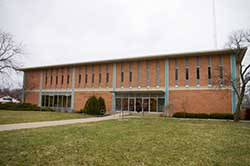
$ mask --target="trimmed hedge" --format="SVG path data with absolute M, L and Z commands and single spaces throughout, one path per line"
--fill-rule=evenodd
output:
M 194 118 L 209 119 L 233 119 L 233 114 L 227 113 L 213 113 L 209 114 L 203 113 L 191 113 L 181 112 L 178 112 L 174 113 L 173 117 L 180 118 Z
M 92 115 L 104 115 L 106 112 L 106 108 L 104 99 L 101 97 L 98 98 L 98 99 L 94 96 L 93 96 L 89 98 L 86 103 L 84 107 L 80 112 Z
M 48 111 L 53 112 L 56 110 L 51 109 L 53 108 L 43 107 L 44 108 L 28 103 L 3 103 L 1 104 L 0 105 L 0 110 L 7 110 L 22 111 Z

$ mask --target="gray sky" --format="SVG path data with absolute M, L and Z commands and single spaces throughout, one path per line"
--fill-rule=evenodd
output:
M 214 49 L 213 34 L 212 0 L 109 0 L 14 0 L 0 0 L 0 28 L 13 34 L 16 40 L 25 44 L 25 53 L 24 62 L 25 66 L 32 66 L 74 62 L 117 58 L 165 53 L 193 51 Z M 234 30 L 250 28 L 250 14 L 249 10 L 250 4 L 250 0 L 215 0 L 216 4 L 216 17 L 218 48 L 223 48 L 229 34 Z

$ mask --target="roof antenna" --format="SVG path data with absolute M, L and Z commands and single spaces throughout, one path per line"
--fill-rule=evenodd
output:
M 213 31 L 214 35 L 213 33 L 214 41 L 214 48 L 217 49 L 217 34 L 216 19 L 216 11 L 215 4 L 215 0 L 212 0 L 213 4 L 211 5 L 213 5 L 212 10 L 213 8 L 213 29 L 214 33 Z

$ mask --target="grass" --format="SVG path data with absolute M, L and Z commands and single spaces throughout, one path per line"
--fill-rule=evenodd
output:
M 58 120 L 69 119 L 84 118 L 88 116 L 86 114 L 74 113 L 68 113 L 54 112 L 50 112 L 32 111 L 14 111 L 0 110 L 0 124 L 10 124 L 15 123 L 30 122 L 45 121 Z
M 144 118 L 136 118 L 125 121 L 114 120 L 85 124 L 81 124 L 33 129 L 3 132 L 0 133 L 0 165 L 95 165 L 172 165 L 176 166 L 181 165 L 250 165 L 250 123 L 239 123 L 216 121 L 167 119 L 156 117 L 146 117 Z

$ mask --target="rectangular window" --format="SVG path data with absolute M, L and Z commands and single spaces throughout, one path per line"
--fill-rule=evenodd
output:
M 99 86 L 101 86 L 102 76 L 101 71 L 102 73 L 102 67 L 100 63 L 99 68 Z
M 185 58 L 185 85 L 188 86 L 189 82 L 189 65 L 188 58 Z
M 86 64 L 85 69 L 85 87 L 87 85 L 88 81 L 88 66 Z
M 82 76 L 81 71 L 82 73 L 81 65 L 79 68 L 78 82 L 78 87 L 80 87 L 81 83 Z
M 63 76 L 64 71 L 63 73 L 64 69 L 62 69 L 61 73 L 62 71 L 61 76 L 61 85 L 63 85 L 64 81 L 64 74 Z
M 212 74 L 211 71 L 211 56 L 208 56 L 208 85 L 211 86 L 212 85 L 211 74 Z
M 121 86 L 123 86 L 124 78 L 124 64 L 121 64 Z
M 56 75 L 56 85 L 58 85 L 58 75 Z
M 94 86 L 95 75 L 94 72 L 94 65 L 92 65 L 92 86 Z
M 67 74 L 67 84 L 69 84 L 70 78 L 70 74 L 69 76 L 70 69 L 68 67 Z
M 46 69 L 45 83 L 45 85 L 47 85 L 48 79 L 48 73 Z
M 223 57 L 221 56 L 219 56 L 219 75 L 220 81 L 220 85 L 223 85 L 224 84 L 223 71 Z
M 109 66 L 110 65 L 106 64 L 106 82 L 108 85 L 109 81 Z
M 156 65 L 156 86 L 159 87 L 160 85 L 160 64 L 157 60 Z
M 196 83 L 199 87 L 200 83 L 200 57 L 196 57 Z
M 131 87 L 132 79 L 132 64 L 129 64 L 129 79 L 130 85 Z
M 139 88 L 141 84 L 140 75 L 140 63 L 139 61 L 137 65 L 138 69 L 138 82 L 137 83 Z
M 56 85 L 58 85 L 58 70 L 56 70 Z
M 53 71 L 51 70 L 50 85 L 52 85 L 53 81 Z
M 70 76 L 68 73 L 67 78 L 67 84 L 69 84 Z
M 175 59 L 175 85 L 178 86 L 178 59 Z
M 150 85 L 150 62 L 147 62 L 146 66 L 147 78 L 146 84 L 148 88 Z

